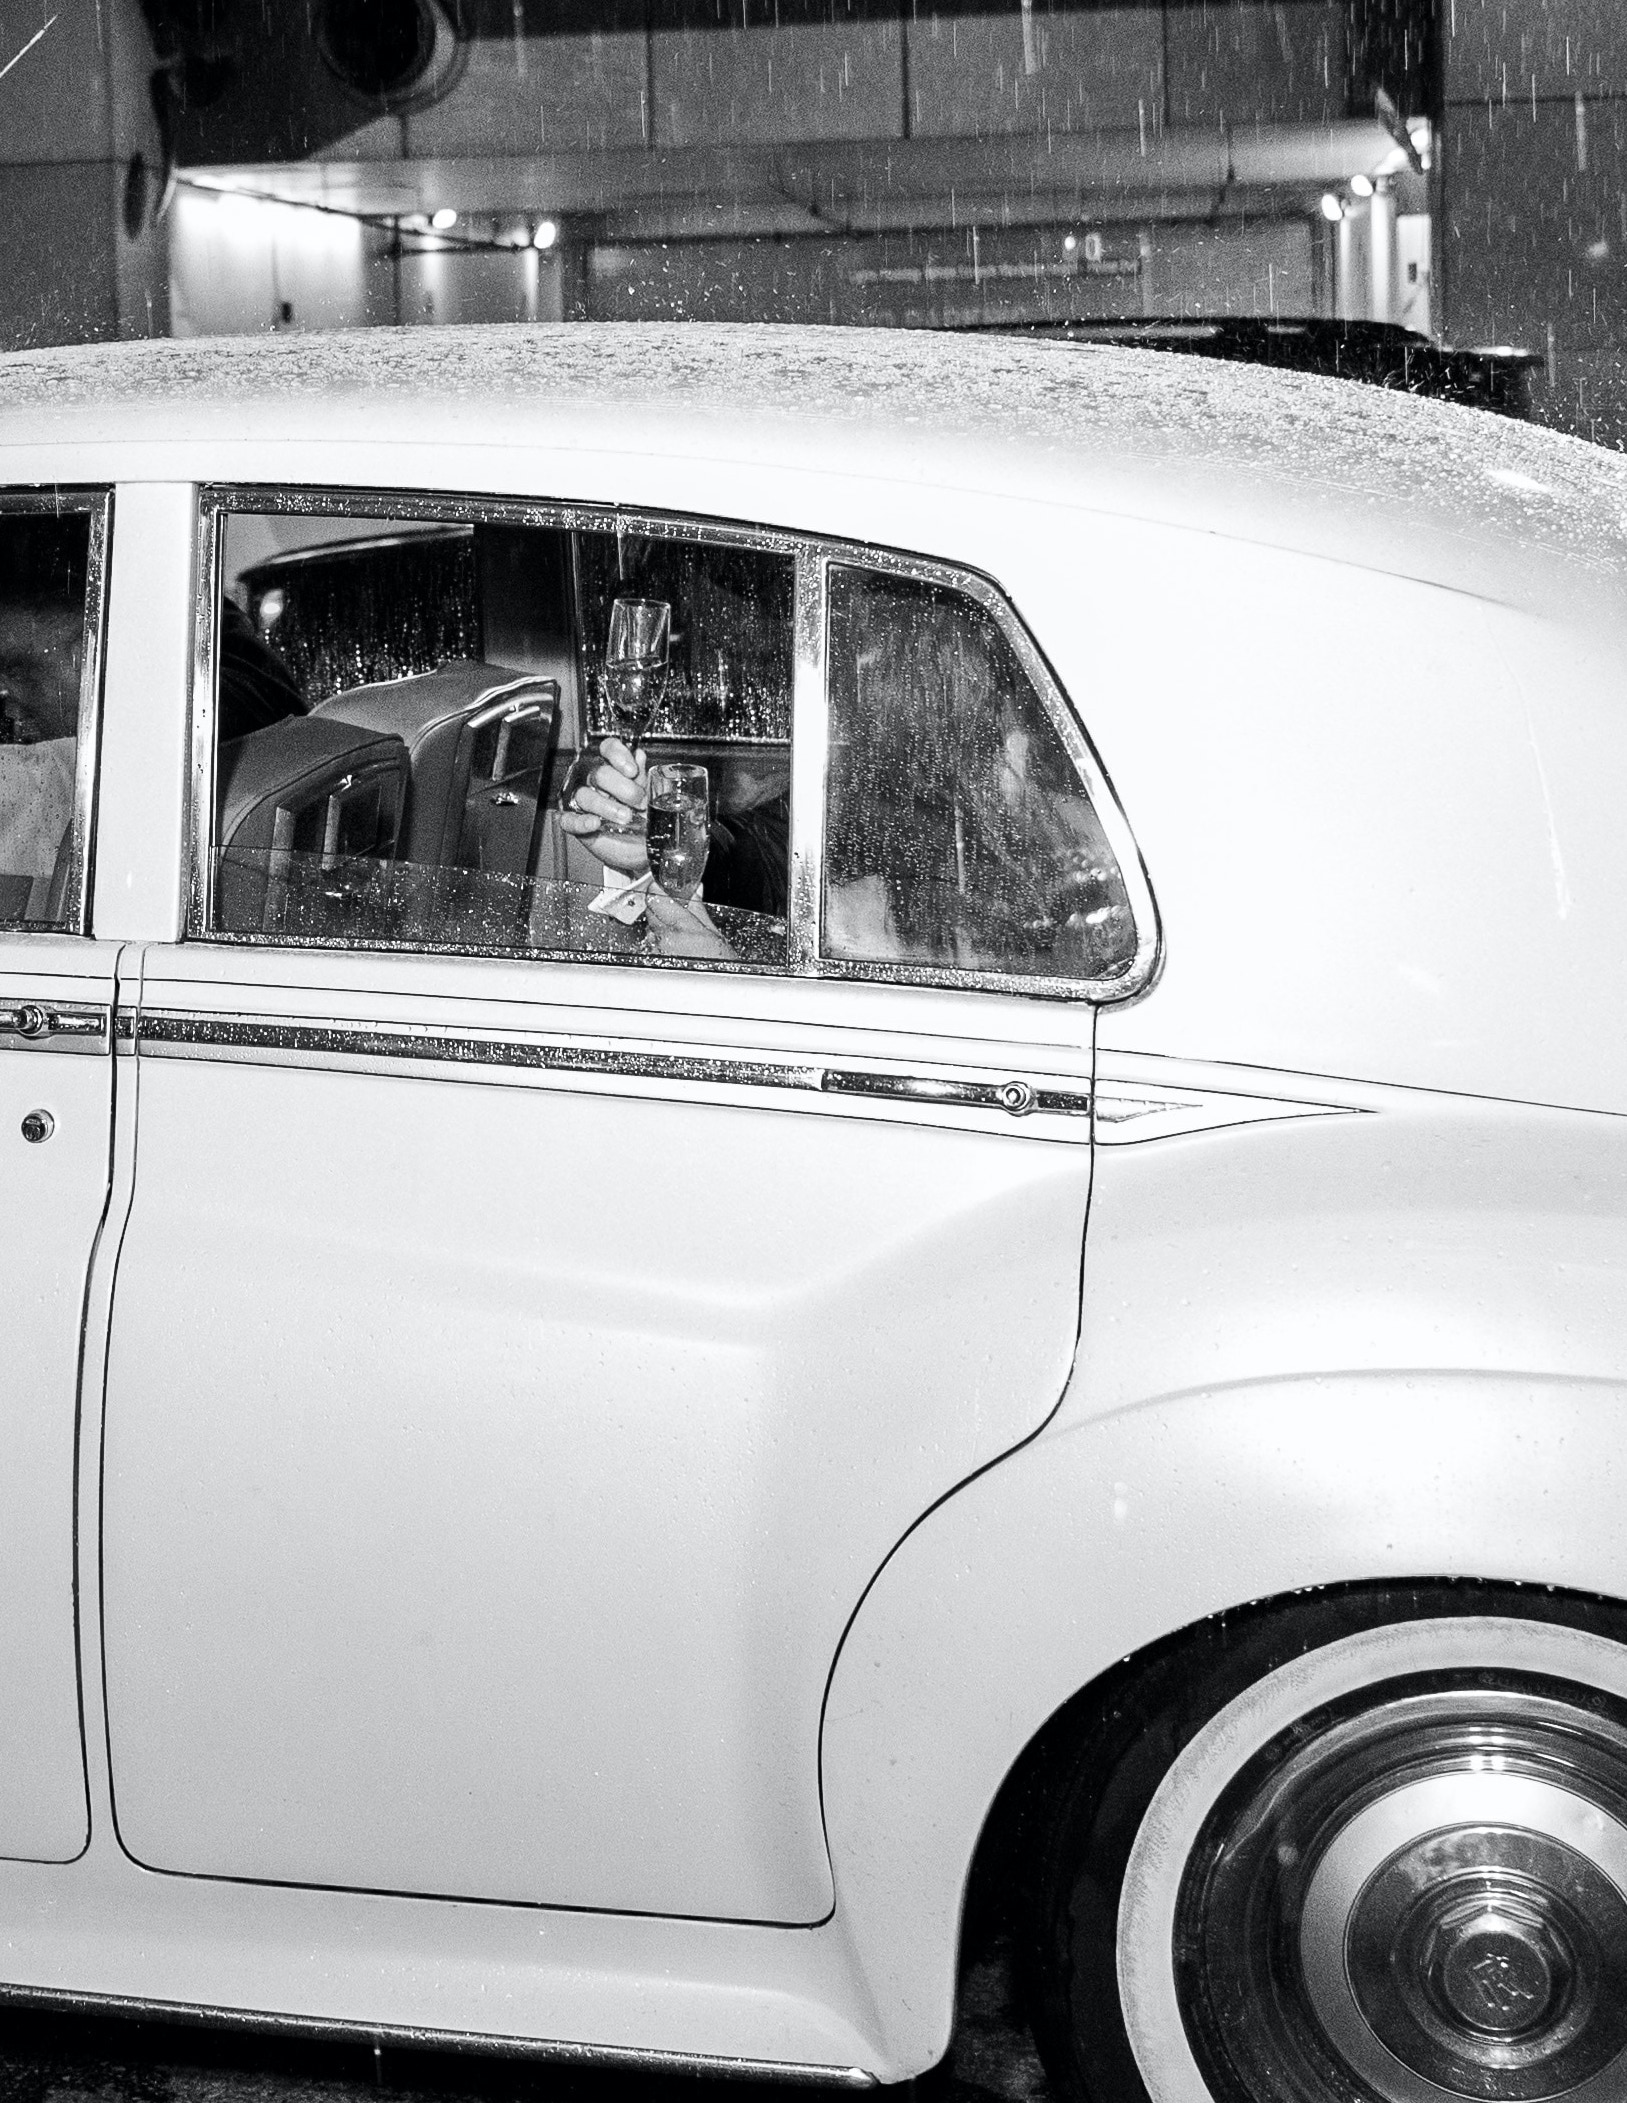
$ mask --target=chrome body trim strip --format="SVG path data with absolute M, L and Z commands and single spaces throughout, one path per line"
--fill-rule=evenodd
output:
M 728 1088 L 767 1088 L 817 1097 L 865 1098 L 907 1107 L 965 1109 L 1021 1118 L 1034 1112 L 1088 1117 L 1092 1101 L 1087 1085 L 1075 1088 L 1004 1073 L 994 1077 L 951 1071 L 934 1073 L 899 1067 L 866 1067 L 776 1055 L 742 1056 L 664 1046 L 637 1046 L 429 1027 L 154 1009 L 119 1015 L 119 1030 L 142 1056 L 207 1056 L 214 1053 L 306 1063 L 339 1059 L 383 1063 L 405 1062 Z
M 668 540 L 746 546 L 791 556 L 796 563 L 793 675 L 793 794 L 789 913 L 791 969 L 807 976 L 899 983 L 1105 1005 L 1133 1001 L 1157 982 L 1164 946 L 1156 901 L 1139 850 L 1105 769 L 1053 671 L 998 583 L 979 571 L 932 558 L 773 527 L 576 502 L 437 495 L 408 491 L 288 488 L 213 484 L 200 488 L 189 789 L 186 933 L 190 939 L 210 939 L 213 914 L 214 705 L 220 558 L 226 514 L 238 511 L 399 521 L 404 518 L 626 532 Z M 826 578 L 834 562 L 960 592 L 987 611 L 1010 644 L 1087 788 L 1125 882 L 1137 930 L 1137 951 L 1129 969 L 1116 979 L 1091 981 L 912 963 L 852 962 L 818 955 L 826 749 Z M 800 761 L 798 739 L 812 726 L 814 748 Z M 274 938 L 239 937 L 250 946 L 282 947 Z
M 740 2059 L 632 2046 L 604 2047 L 563 2040 L 549 2040 L 394 2024 L 384 2025 L 111 1994 L 87 1993 L 68 1989 L 0 1984 L 0 2005 L 90 2015 L 105 2015 L 346 2043 L 368 2043 L 408 2050 L 455 2052 L 611 2067 L 654 2073 L 795 2082 L 864 2090 L 878 2085 L 875 2076 L 859 2067 Z
M 997 1081 L 946 1079 L 904 1073 L 827 1068 L 820 1085 L 827 1092 L 1002 1111 L 1017 1118 L 1038 1111 L 1069 1115 L 1089 1115 L 1093 1105 L 1089 1089 L 1069 1090 L 1039 1087 L 1025 1079 L 1013 1077 Z
M 1148 1088 L 1146 1084 L 1099 1073 L 1096 1085 L 1096 1139 L 1100 1145 L 1119 1146 L 1250 1124 L 1339 1115 L 1371 1115 L 1363 1106 L 1231 1091 Z
M 413 1061 L 551 1073 L 611 1075 L 625 1078 L 787 1088 L 818 1092 L 822 1070 L 817 1065 L 658 1051 L 633 1051 L 611 1046 L 397 1025 L 322 1022 L 144 1009 L 134 1018 L 137 1052 L 259 1052 L 285 1056 L 292 1060 L 335 1057 Z

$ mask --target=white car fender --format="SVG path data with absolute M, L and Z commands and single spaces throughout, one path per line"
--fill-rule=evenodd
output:
M 848 1629 L 828 1690 L 822 1745 L 823 1800 L 841 1924 L 887 2024 L 890 2056 L 906 2072 L 934 2064 L 950 2041 L 961 1901 L 979 1834 L 999 1788 L 1027 1743 L 1061 1705 L 1122 1657 L 1206 1617 L 1266 1596 L 1345 1581 L 1464 1576 L 1619 1593 L 1626 1591 L 1627 1382 L 1510 1375 L 1370 1371 L 1343 1376 L 1281 1379 L 1175 1394 L 1095 1420 L 1074 1420 L 1067 1399 L 1049 1429 L 923 1517 L 878 1574 Z

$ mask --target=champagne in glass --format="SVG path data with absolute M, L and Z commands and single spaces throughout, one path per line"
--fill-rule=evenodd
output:
M 602 669 L 603 687 L 617 735 L 631 748 L 645 734 L 664 696 L 669 665 L 672 611 L 667 601 L 618 596 L 612 603 L 606 651 Z M 559 795 L 560 808 L 572 808 L 578 791 L 586 785 L 601 761 L 597 745 L 585 745 L 569 769 Z
M 709 851 L 709 787 L 706 767 L 700 765 L 669 763 L 651 768 L 646 819 L 646 849 L 655 884 L 668 896 L 687 905 L 699 889 Z

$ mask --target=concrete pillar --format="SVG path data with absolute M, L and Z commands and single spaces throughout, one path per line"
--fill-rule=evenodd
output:
M 1387 183 L 1382 181 L 1367 205 L 1368 231 L 1368 318 L 1381 323 L 1395 320 L 1396 234 L 1396 203 Z
M 0 86 L 0 348 L 167 333 L 168 281 L 164 232 L 154 219 L 162 180 L 160 143 L 148 89 L 153 59 L 137 0 L 103 0 L 100 6 L 61 6 L 42 33 L 44 10 L 6 9 Z

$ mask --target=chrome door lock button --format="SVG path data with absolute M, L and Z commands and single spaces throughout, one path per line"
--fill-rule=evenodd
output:
M 29 1112 L 22 1118 L 21 1129 L 23 1139 L 32 1144 L 42 1143 L 51 1137 L 55 1128 L 55 1119 L 49 1111 L 41 1109 Z

